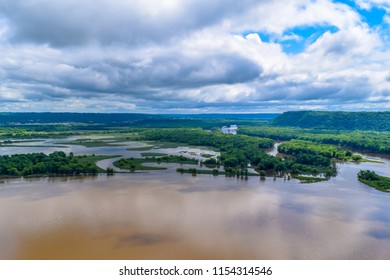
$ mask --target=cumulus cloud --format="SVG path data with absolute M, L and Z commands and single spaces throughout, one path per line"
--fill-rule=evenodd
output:
M 178 38 L 192 32 L 218 23 L 228 16 L 241 11 L 256 1 L 250 0 L 237 1 L 231 0 L 224 1 L 220 0 L 211 1 L 181 0 L 156 1 L 152 0 L 134 0 L 130 1 L 122 0 L 85 0 L 81 1 L 69 0 L 52 1 L 48 0 L 18 0 L 14 1 L 0 0 L 0 11 L 11 23 L 12 39 L 17 42 L 27 42 L 46 43 L 57 47 L 88 44 L 138 44 L 159 43 Z
M 389 102 L 390 84 L 390 53 L 382 33 L 369 27 L 357 10 L 347 5 L 327 0 L 260 1 L 250 0 L 239 1 L 227 0 L 206 1 L 190 0 L 155 1 L 151 0 L 120 1 L 98 0 L 73 1 L 23 0 L 12 1 L 0 0 L 0 99 L 3 111 L 30 111 L 163 112 L 205 112 L 209 111 L 228 112 L 277 112 L 294 109 L 343 109 L 380 109 Z M 335 32 L 326 31 L 314 40 L 293 32 L 295 27 L 316 27 L 335 26 Z M 284 51 L 284 41 L 295 41 L 305 45 L 302 51 L 292 55 Z M 361 0 L 356 4 L 368 9 L 371 4 L 386 6 L 388 1 Z M 263 40 L 263 34 L 278 37 L 279 41 Z

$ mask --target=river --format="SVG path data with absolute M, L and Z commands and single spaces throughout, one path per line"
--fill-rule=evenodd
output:
M 361 169 L 374 170 L 380 174 L 390 176 L 390 160 L 379 158 L 385 163 L 348 163 L 338 164 L 339 175 L 326 182 L 311 184 L 301 184 L 295 180 L 287 181 L 269 178 L 262 182 L 258 177 L 250 177 L 247 181 L 223 176 L 176 174 L 174 165 L 167 171 L 152 171 L 147 173 L 119 174 L 113 176 L 6 179 L 0 185 L 0 259 L 390 259 L 390 194 L 380 192 L 357 181 L 356 174 Z M 140 151 L 126 151 L 127 147 L 138 143 L 127 143 L 125 147 L 110 147 L 88 148 L 73 145 L 66 148 L 42 147 L 0 148 L 0 154 L 38 151 L 49 152 L 54 149 L 81 154 L 122 154 L 135 156 Z M 194 149 L 194 153 L 208 152 Z M 44 140 L 46 144 L 55 142 L 50 140 Z M 180 148 L 171 153 L 181 153 Z

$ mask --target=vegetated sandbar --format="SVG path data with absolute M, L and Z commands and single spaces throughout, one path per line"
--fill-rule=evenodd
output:
M 378 175 L 374 171 L 366 170 L 361 170 L 358 174 L 358 180 L 363 183 L 380 191 L 385 192 L 390 192 L 390 178 Z

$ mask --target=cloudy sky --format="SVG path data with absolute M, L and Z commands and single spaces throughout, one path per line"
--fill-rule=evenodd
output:
M 390 110 L 390 0 L 360 0 L 354 1 L 306 0 L 79 0 L 0 0 L 0 111 L 117 112 L 185 113 L 219 112 L 224 113 L 277 112 L 306 109 L 335 110 Z

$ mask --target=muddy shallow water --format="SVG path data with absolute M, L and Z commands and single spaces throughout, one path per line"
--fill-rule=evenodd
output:
M 19 179 L 4 180 L 0 187 L 0 259 L 390 259 L 390 194 L 380 192 L 357 181 L 356 174 L 361 168 L 375 170 L 380 174 L 390 176 L 389 160 L 383 164 L 366 163 L 356 164 L 352 163 L 338 164 L 339 176 L 326 182 L 311 184 L 300 184 L 295 180 L 288 180 L 267 178 L 264 182 L 255 177 L 244 180 L 222 176 L 177 174 L 172 171 L 157 171 L 135 174 L 119 174 L 112 176 Z

